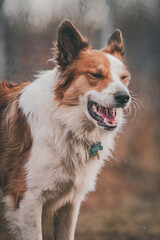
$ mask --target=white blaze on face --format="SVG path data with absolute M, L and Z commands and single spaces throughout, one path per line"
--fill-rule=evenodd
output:
M 120 60 L 109 54 L 107 54 L 107 57 L 109 61 L 110 65 L 110 69 L 112 76 L 114 80 L 114 81 L 119 82 L 120 80 L 120 76 L 123 72 L 123 64 Z
M 113 56 L 109 54 L 106 54 L 107 57 L 109 61 L 110 65 L 110 69 L 112 77 L 112 79 L 115 81 L 109 85 L 108 88 L 110 88 L 112 93 L 115 93 L 117 91 L 125 91 L 129 94 L 128 90 L 127 89 L 123 84 L 124 83 L 122 83 L 120 78 L 124 71 L 124 66 L 122 62 L 120 60 Z

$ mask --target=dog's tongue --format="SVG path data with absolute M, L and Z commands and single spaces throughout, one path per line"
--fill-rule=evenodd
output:
M 115 118 L 113 111 L 113 108 L 106 108 L 102 106 L 100 106 L 99 111 L 100 114 L 103 119 L 105 119 L 105 118 L 109 121 L 107 122 L 112 122 L 116 119 Z
M 116 119 L 115 118 L 113 111 L 113 108 L 108 108 L 108 118 L 110 122 L 112 122 Z

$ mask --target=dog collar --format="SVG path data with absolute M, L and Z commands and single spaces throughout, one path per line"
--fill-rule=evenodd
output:
M 97 142 L 96 144 L 91 145 L 90 149 L 90 153 L 93 157 L 99 150 L 102 151 L 103 149 L 103 145 L 102 147 L 101 142 Z

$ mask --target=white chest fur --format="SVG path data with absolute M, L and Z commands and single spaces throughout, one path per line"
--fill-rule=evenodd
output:
M 50 194 L 45 194 L 45 198 L 52 198 L 58 201 L 65 196 L 70 200 L 78 197 L 83 199 L 85 194 L 90 191 L 94 190 L 96 178 L 97 175 L 104 162 L 104 158 L 109 154 L 109 148 L 108 148 L 101 152 L 99 152 L 99 158 L 90 156 L 89 155 L 88 147 L 85 150 L 82 144 L 75 144 L 71 146 L 70 142 L 65 140 L 63 144 L 59 146 L 49 144 L 46 140 L 41 138 L 39 141 L 35 140 L 32 151 L 31 157 L 27 165 L 27 181 L 28 189 L 34 189 L 34 195 L 36 195 L 36 198 L 40 198 L 45 192 Z

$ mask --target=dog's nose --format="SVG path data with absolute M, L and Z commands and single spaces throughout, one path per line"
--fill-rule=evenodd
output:
M 114 99 L 115 99 L 117 103 L 124 104 L 128 102 L 130 98 L 129 94 L 127 92 L 123 91 L 117 91 L 114 95 Z

